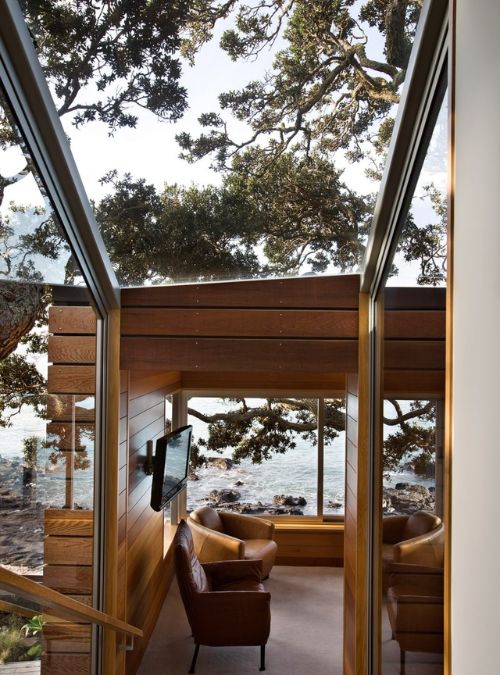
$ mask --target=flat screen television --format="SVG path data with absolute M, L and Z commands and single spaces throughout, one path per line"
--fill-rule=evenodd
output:
M 169 502 L 186 484 L 190 457 L 192 426 L 188 425 L 174 430 L 156 441 L 156 448 L 154 460 L 151 500 L 151 507 L 156 511 L 163 509 Z

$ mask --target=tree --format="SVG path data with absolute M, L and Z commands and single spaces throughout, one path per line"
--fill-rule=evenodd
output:
M 235 28 L 226 29 L 219 44 L 233 60 L 255 58 L 265 49 L 276 43 L 283 46 L 276 55 L 272 71 L 259 81 L 251 81 L 243 89 L 221 93 L 219 100 L 222 111 L 228 110 L 237 120 L 246 122 L 251 130 L 246 138 L 242 140 L 230 137 L 227 122 L 219 112 L 206 112 L 199 119 L 200 125 L 208 130 L 196 138 L 186 131 L 177 137 L 186 158 L 191 161 L 210 154 L 214 157 L 214 166 L 220 169 L 232 169 L 230 159 L 247 147 L 259 143 L 272 160 L 288 150 L 308 155 L 314 149 L 331 154 L 343 149 L 354 162 L 360 160 L 371 146 L 363 147 L 398 102 L 422 0 L 367 0 L 354 9 L 354 0 L 277 0 L 271 3 L 261 0 L 251 3 L 234 0 L 219 3 L 208 0 L 197 0 L 192 6 L 189 21 L 189 33 L 183 44 L 183 52 L 192 59 L 200 46 L 211 38 L 216 21 L 235 15 Z M 377 34 L 384 41 L 383 57 L 368 56 L 368 49 Z
M 69 115 L 75 127 L 96 120 L 106 123 L 111 133 L 124 126 L 133 127 L 137 124 L 137 109 L 147 109 L 162 120 L 176 121 L 186 109 L 186 91 L 180 84 L 181 66 L 176 54 L 180 45 L 180 32 L 191 4 L 183 0 L 166 3 L 155 0 L 120 0 L 112 3 L 89 0 L 24 0 L 22 5 L 45 75 L 54 94 L 60 116 Z M 32 175 L 45 201 L 45 208 L 14 204 L 10 216 L 0 216 L 0 233 L 2 264 L 0 271 L 1 351 L 3 393 L 0 403 L 0 424 L 7 423 L 12 415 L 26 402 L 33 402 L 37 412 L 41 412 L 40 393 L 44 386 L 34 366 L 23 353 L 11 355 L 22 336 L 29 334 L 46 310 L 48 298 L 39 269 L 41 261 L 66 259 L 66 280 L 70 281 L 78 271 L 26 145 L 10 113 L 9 106 L 0 93 L 0 150 L 17 148 L 24 155 L 25 166 L 12 176 L 0 176 L 0 205 L 5 204 L 5 189 Z M 19 233 L 11 221 L 24 214 L 30 222 L 30 230 Z M 6 417 L 1 416 L 6 410 L 10 410 Z
M 137 108 L 148 110 L 161 119 L 173 122 L 182 115 L 187 105 L 185 88 L 180 85 L 181 65 L 176 55 L 180 45 L 180 31 L 187 17 L 191 2 L 183 0 L 119 0 L 112 2 L 96 0 L 24 0 L 24 7 L 26 20 L 34 39 L 44 73 L 56 96 L 59 115 L 72 114 L 75 126 L 96 120 L 106 123 L 112 132 L 122 126 L 135 127 L 137 123 Z
M 297 435 L 304 439 L 312 442 L 316 442 L 317 418 L 317 399 L 266 398 L 257 406 L 251 407 L 245 398 L 230 398 L 224 400 L 233 407 L 223 412 L 205 414 L 189 406 L 187 413 L 208 424 L 208 439 L 198 439 L 191 458 L 192 469 L 200 466 L 207 460 L 201 449 L 218 453 L 228 448 L 232 448 L 232 458 L 238 464 L 244 459 L 250 459 L 256 465 L 271 458 L 275 454 L 283 454 L 296 446 Z M 327 399 L 325 403 L 325 442 L 332 442 L 345 427 L 344 403 L 343 399 Z

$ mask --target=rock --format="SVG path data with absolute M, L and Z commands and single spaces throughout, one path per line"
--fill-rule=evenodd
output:
M 193 471 L 189 471 L 187 478 L 191 481 L 197 481 L 199 480 L 199 476 Z
M 435 494 L 430 492 L 427 487 L 420 485 L 414 485 L 407 483 L 398 483 L 395 488 L 384 488 L 383 499 L 383 507 L 384 513 L 410 514 L 420 510 L 434 511 L 435 506 Z
M 208 499 L 216 504 L 227 503 L 232 503 L 236 502 L 240 499 L 241 495 L 237 490 L 227 489 L 219 490 L 213 490 L 208 494 Z
M 240 480 L 237 480 L 234 485 L 237 487 L 244 485 L 244 482 Z
M 273 503 L 279 506 L 304 506 L 308 503 L 304 497 L 295 497 L 288 495 L 289 496 L 281 495 L 275 495 L 273 498 Z
M 343 506 L 342 502 L 335 500 L 329 500 L 327 504 L 327 508 L 335 509 L 339 509 L 343 507 Z
M 232 468 L 234 463 L 232 459 L 221 457 L 210 457 L 206 459 L 206 464 L 213 467 L 217 468 L 221 470 L 228 470 Z

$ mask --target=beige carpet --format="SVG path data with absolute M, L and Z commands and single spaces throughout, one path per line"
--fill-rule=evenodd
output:
M 342 675 L 343 569 L 337 568 L 274 567 L 270 579 L 265 582 L 266 587 L 271 593 L 271 632 L 266 655 L 266 671 L 268 675 Z M 193 641 L 175 581 L 165 603 L 141 665 L 138 675 L 185 675 L 188 671 L 193 650 Z M 254 675 L 259 672 L 259 647 L 218 648 L 201 646 L 196 669 L 197 675 Z

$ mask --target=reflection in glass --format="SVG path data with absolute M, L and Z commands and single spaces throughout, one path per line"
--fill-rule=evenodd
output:
M 445 301 L 443 289 L 433 287 L 446 285 L 447 102 L 442 107 L 402 233 L 393 266 L 394 275 L 387 282 L 391 287 L 377 302 L 384 306 L 384 375 L 383 428 L 379 460 L 379 491 L 381 502 L 380 545 L 379 557 L 382 580 L 382 595 L 380 602 L 381 645 L 381 675 L 412 673 L 416 675 L 438 675 L 443 673 L 444 610 L 444 541 L 446 524 L 443 514 L 444 474 L 443 470 L 444 330 Z
M 3 566 L 19 575 L 24 575 L 59 591 L 92 602 L 95 441 L 95 394 L 96 316 L 85 287 L 75 288 L 76 283 L 82 283 L 61 226 L 25 142 L 20 135 L 4 96 L 0 93 L 0 511 L 0 543 Z M 36 614 L 20 616 L 13 610 L 0 613 L 0 663 L 34 662 L 31 673 L 49 661 L 54 648 L 51 630 L 59 630 L 54 624 L 37 626 Z M 70 670 L 73 655 L 68 641 L 67 658 Z M 85 640 L 85 652 L 90 654 L 90 631 Z M 73 576 L 64 573 L 74 569 Z M 82 662 L 82 654 L 74 657 Z
M 345 445 L 346 441 L 345 430 L 345 399 L 324 399 L 324 438 L 323 487 L 323 515 L 343 516 L 345 504 L 344 498 L 345 486 L 345 460 L 346 450 Z

